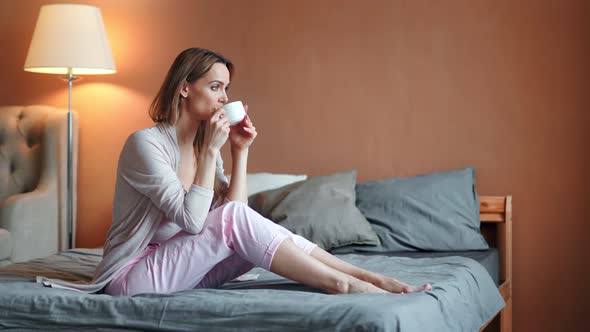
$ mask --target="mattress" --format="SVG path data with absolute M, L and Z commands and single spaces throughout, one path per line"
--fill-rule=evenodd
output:
M 504 302 L 488 271 L 474 259 L 456 255 L 436 257 L 400 257 L 393 253 L 387 255 L 347 254 L 338 256 L 349 263 L 414 284 L 431 283 L 433 290 L 409 294 L 364 294 L 330 295 L 286 279 L 257 267 L 249 272 L 256 280 L 226 283 L 219 289 L 197 289 L 168 294 L 139 294 L 132 297 L 100 294 L 86 294 L 70 290 L 48 288 L 33 282 L 37 275 L 72 280 L 90 280 L 95 267 L 101 259 L 101 250 L 72 250 L 41 259 L 0 267 L 0 329 L 87 330 L 144 330 L 193 331 L 197 330 L 234 331 L 238 330 L 271 331 L 281 330 L 300 331 L 475 331 L 502 309 Z
M 468 251 L 438 252 L 392 252 L 370 253 L 361 253 L 364 255 L 382 255 L 390 257 L 426 258 L 445 257 L 456 256 L 463 257 L 475 260 L 483 266 L 492 278 L 497 286 L 499 285 L 499 254 L 497 248 L 491 248 L 486 250 Z

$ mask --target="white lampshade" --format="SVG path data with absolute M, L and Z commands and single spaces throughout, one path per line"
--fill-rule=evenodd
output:
M 116 71 L 103 23 L 102 16 L 99 8 L 93 6 L 73 4 L 42 5 L 24 66 L 25 71 L 42 73 L 59 74 L 67 74 L 70 67 L 73 75 L 102 74 L 110 74 Z

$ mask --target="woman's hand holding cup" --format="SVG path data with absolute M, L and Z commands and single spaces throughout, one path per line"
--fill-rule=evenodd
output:
M 230 124 L 229 119 L 225 116 L 225 112 L 223 108 L 221 108 L 214 112 L 207 124 L 205 132 L 204 144 L 206 149 L 213 150 L 214 152 L 218 152 L 228 139 L 230 131 Z
M 245 150 L 252 144 L 257 135 L 256 130 L 251 121 L 247 113 L 248 109 L 248 105 L 243 105 L 241 101 L 236 101 L 231 103 L 230 103 L 223 106 L 226 115 L 230 122 L 230 133 L 229 137 L 232 149 L 233 150 Z

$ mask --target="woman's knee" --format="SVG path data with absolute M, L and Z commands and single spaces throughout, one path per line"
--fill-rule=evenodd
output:
M 231 216 L 232 219 L 236 219 L 242 221 L 250 220 L 259 218 L 263 218 L 256 211 L 249 207 L 246 203 L 239 201 L 231 201 L 226 203 L 224 207 L 224 214 L 227 216 Z
M 252 218 L 252 209 L 248 207 L 248 205 L 240 201 L 230 201 L 223 206 L 223 216 L 224 224 L 228 226 L 233 225 L 232 227 L 238 225 L 244 225 L 250 223 Z
M 250 209 L 250 207 L 245 203 L 241 201 L 229 201 L 222 207 L 225 209 L 237 210 L 241 210 Z

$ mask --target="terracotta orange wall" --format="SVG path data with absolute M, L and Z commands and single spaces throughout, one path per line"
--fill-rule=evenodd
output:
M 77 238 L 79 246 L 101 246 L 110 222 L 116 163 L 121 146 L 130 132 L 151 125 L 145 111 L 175 55 L 186 47 L 201 46 L 220 51 L 235 61 L 238 71 L 230 93 L 232 98 L 245 100 L 250 106 L 251 115 L 260 134 L 251 152 L 250 171 L 292 172 L 316 175 L 357 168 L 360 181 L 444 170 L 476 165 L 479 194 L 514 195 L 514 331 L 575 331 L 590 313 L 584 304 L 590 293 L 587 262 L 589 226 L 589 144 L 590 10 L 589 1 L 335 1 L 107 1 L 73 1 L 100 6 L 118 70 L 115 76 L 88 76 L 75 83 L 73 105 L 80 113 L 79 205 Z M 55 76 L 26 73 L 22 68 L 40 5 L 54 1 L 1 1 L 0 6 L 0 85 L 0 104 L 46 104 L 67 107 L 66 85 Z

